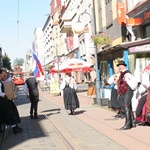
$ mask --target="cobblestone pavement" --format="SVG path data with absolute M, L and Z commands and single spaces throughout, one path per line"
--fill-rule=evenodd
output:
M 11 128 L 9 130 L 8 136 L 7 136 L 4 150 L 26 150 L 24 149 L 33 150 L 66 150 L 70 149 L 81 150 L 100 150 L 98 149 L 107 150 L 123 150 L 127 149 L 132 150 L 134 149 L 139 150 L 146 150 L 150 148 L 150 139 L 149 132 L 150 128 L 145 126 L 139 126 L 133 129 L 125 131 L 120 131 L 116 130 L 124 125 L 124 119 L 115 119 L 114 117 L 115 113 L 106 107 L 102 107 L 97 105 L 93 105 L 93 99 L 87 96 L 86 97 L 86 93 L 78 93 L 79 98 L 80 102 L 80 108 L 76 110 L 76 115 L 68 115 L 68 111 L 64 109 L 63 100 L 62 96 L 51 96 L 48 91 L 40 91 L 39 112 L 39 120 L 30 119 L 29 116 L 30 102 L 26 99 L 21 87 L 19 87 L 18 92 L 18 98 L 15 102 L 19 111 L 21 119 L 20 125 L 23 129 L 23 132 L 18 134 L 14 135 Z

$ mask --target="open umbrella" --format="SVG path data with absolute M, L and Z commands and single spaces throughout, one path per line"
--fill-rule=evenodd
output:
M 63 72 L 65 73 L 75 71 L 85 72 L 89 71 L 93 71 L 92 64 L 91 64 L 87 62 L 76 58 L 72 58 L 72 59 L 64 61 L 59 67 L 59 70 L 62 74 Z M 50 69 L 50 73 L 57 73 L 58 71 L 58 67 L 53 67 L 55 68 Z
M 149 65 L 147 66 L 146 66 L 143 72 L 145 72 L 149 74 L 150 76 L 150 65 Z

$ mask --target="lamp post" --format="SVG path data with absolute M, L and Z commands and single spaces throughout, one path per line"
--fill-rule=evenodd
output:
M 96 74 L 96 103 L 99 105 L 101 105 L 101 100 L 100 85 L 100 77 L 98 67 L 97 52 L 97 47 L 95 42 L 94 45 L 95 59 Z M 82 25 L 84 24 L 80 22 L 80 16 L 84 16 L 82 15 L 86 14 L 91 17 L 89 18 L 92 20 L 90 20 L 92 28 L 92 34 L 95 35 L 94 20 L 93 22 L 92 16 L 87 12 L 85 11 L 79 15 L 77 25 L 76 23 L 73 29 L 75 33 L 79 34 L 83 33 L 84 29 L 85 29 L 85 25 Z
M 57 43 L 55 49 L 56 47 L 56 57 L 57 61 L 58 73 L 58 85 L 60 91 L 60 76 L 59 63 L 58 50 Z

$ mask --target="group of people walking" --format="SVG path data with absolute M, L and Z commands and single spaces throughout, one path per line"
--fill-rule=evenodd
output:
M 139 120 L 139 122 L 144 121 L 146 122 L 147 121 L 149 117 L 150 111 L 148 111 L 148 108 L 150 108 L 150 103 L 146 108 L 146 104 L 141 98 L 143 93 L 144 94 L 148 90 L 150 82 L 149 79 L 149 74 L 145 75 L 145 78 L 143 75 L 143 81 L 146 80 L 148 81 L 144 82 L 146 83 L 142 82 L 139 87 L 139 84 L 136 78 L 129 70 L 127 70 L 125 62 L 121 60 L 117 65 L 115 69 L 115 74 L 109 78 L 108 83 L 111 84 L 113 83 L 114 85 L 111 92 L 111 102 L 112 108 L 118 111 L 117 115 L 114 117 L 123 118 L 125 117 L 125 125 L 122 127 L 118 129 L 121 130 L 127 130 L 135 127 Z M 138 102 L 136 107 L 136 112 L 139 112 L 140 110 L 139 116 L 136 115 L 137 113 L 134 114 L 132 108 L 132 99 L 135 92 L 136 90 L 136 97 Z M 148 101 L 148 97 L 149 96 L 145 95 L 145 101 L 149 102 Z M 143 103 L 141 104 L 140 105 L 140 100 Z M 145 119 L 142 118 L 144 117 Z

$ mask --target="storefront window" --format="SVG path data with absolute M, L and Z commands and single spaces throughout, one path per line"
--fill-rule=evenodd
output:
M 150 37 L 150 26 L 147 26 L 146 29 L 146 37 Z

